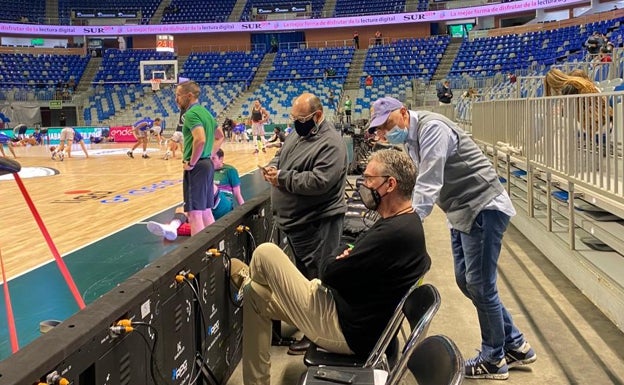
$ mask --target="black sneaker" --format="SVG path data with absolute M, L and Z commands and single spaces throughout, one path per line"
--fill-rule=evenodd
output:
M 148 155 L 149 154 L 143 154 L 142 157 L 143 158 L 145 159 L 150 158 Z
M 478 379 L 486 379 L 505 380 L 509 377 L 508 368 L 505 358 L 501 359 L 498 363 L 489 363 L 479 353 L 476 357 L 466 360 L 465 365 L 465 378 Z
M 505 358 L 509 369 L 520 366 L 530 364 L 536 361 L 537 357 L 535 352 L 526 340 L 521 347 L 517 349 L 505 351 Z
M 130 158 L 134 158 L 133 155 L 132 151 L 128 151 L 127 154 L 128 157 Z

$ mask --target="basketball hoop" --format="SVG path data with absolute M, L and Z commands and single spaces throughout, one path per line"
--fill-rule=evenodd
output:
M 152 78 L 150 82 L 151 83 L 152 91 L 154 91 L 155 92 L 160 90 L 160 87 L 161 79 L 156 78 Z

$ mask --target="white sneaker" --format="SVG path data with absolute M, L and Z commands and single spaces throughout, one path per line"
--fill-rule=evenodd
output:
M 177 231 L 172 226 L 159 223 L 157 222 L 151 221 L 147 223 L 147 228 L 149 232 L 157 236 L 162 237 L 170 241 L 174 241 L 177 237 Z
M 64 153 L 62 150 L 61 152 L 57 152 L 59 153 L 57 154 L 59 158 L 60 161 L 63 161 L 64 159 L 65 154 Z
M 168 150 L 165 154 L 163 159 L 166 160 L 170 159 L 171 155 L 171 152 L 169 151 Z

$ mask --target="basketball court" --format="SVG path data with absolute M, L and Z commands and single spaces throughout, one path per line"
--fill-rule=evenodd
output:
M 148 220 L 167 222 L 182 198 L 182 164 L 180 158 L 164 160 L 164 148 L 160 149 L 157 144 L 150 143 L 150 159 L 129 159 L 126 154 L 130 143 L 88 144 L 89 158 L 85 157 L 74 144 L 71 158 L 66 157 L 64 161 L 52 160 L 47 146 L 20 147 L 15 150 L 23 170 L 20 175 L 53 241 L 66 263 L 84 300 L 88 304 L 159 257 L 172 250 L 187 238 L 183 236 L 174 242 L 166 242 L 148 232 L 145 225 Z M 10 288 L 20 346 L 27 344 L 39 335 L 38 322 L 50 319 L 63 320 L 77 311 L 78 307 L 62 277 L 51 253 L 12 175 L 5 175 L 0 180 L 0 189 L 2 196 L 0 236 L 0 246 Z M 223 146 L 226 162 L 236 167 L 241 175 L 241 189 L 246 200 L 269 187 L 255 171 L 258 164 L 267 164 L 276 150 L 271 148 L 266 154 L 253 155 L 253 143 L 227 143 Z M 0 316 L 0 359 L 8 356 L 10 352 L 6 315 Z

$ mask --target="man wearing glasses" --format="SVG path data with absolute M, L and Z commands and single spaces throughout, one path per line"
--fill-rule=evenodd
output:
M 505 380 L 509 377 L 508 369 L 534 362 L 537 358 L 534 351 L 514 323 L 510 314 L 500 300 L 496 283 L 497 277 L 497 265 L 504 233 L 515 210 L 492 165 L 472 139 L 453 122 L 442 115 L 426 111 L 409 111 L 399 100 L 385 96 L 372 104 L 369 133 L 377 133 L 379 137 L 394 145 L 405 145 L 418 170 L 412 201 L 413 208 L 422 220 L 429 215 L 435 203 L 444 211 L 451 226 L 451 244 L 454 261 L 456 281 L 462 293 L 471 300 L 476 308 L 481 330 L 482 343 L 478 355 L 465 361 L 465 378 L 475 378 Z
M 303 331 L 319 346 L 331 352 L 366 357 L 372 350 L 402 297 L 429 269 L 431 261 L 426 249 L 425 236 L 420 219 L 411 206 L 411 196 L 416 177 L 416 169 L 410 158 L 403 152 L 392 150 L 383 150 L 373 153 L 364 173 L 366 181 L 358 188 L 366 207 L 377 212 L 381 218 L 352 244 L 336 248 L 322 265 L 320 279 L 307 279 L 292 265 L 284 252 L 276 244 L 264 243 L 256 248 L 249 267 L 236 258 L 231 260 L 231 276 L 234 284 L 243 290 L 243 383 L 247 385 L 270 385 L 270 358 L 271 320 L 283 320 Z
M 297 268 L 308 279 L 318 278 L 322 266 L 331 255 L 332 251 L 338 246 L 342 230 L 343 218 L 347 208 L 345 201 L 345 184 L 347 172 L 347 156 L 345 144 L 333 124 L 325 118 L 322 105 L 318 97 L 310 93 L 304 93 L 294 100 L 291 112 L 291 118 L 294 124 L 294 131 L 287 136 L 281 150 L 269 163 L 264 172 L 264 179 L 272 185 L 271 199 L 277 227 L 285 233 L 294 255 Z M 289 354 L 304 354 L 310 342 L 304 339 L 302 343 L 295 343 L 289 350 Z

